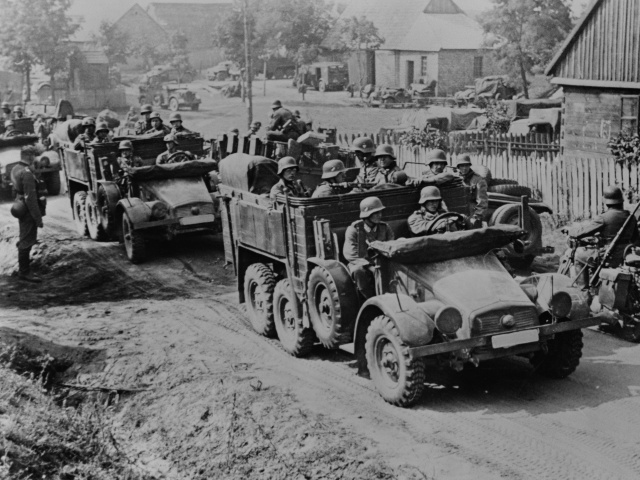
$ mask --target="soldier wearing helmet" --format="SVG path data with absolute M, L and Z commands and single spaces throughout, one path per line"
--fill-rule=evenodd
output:
M 488 186 L 486 180 L 482 177 L 474 172 L 471 167 L 471 158 L 467 155 L 462 155 L 456 162 L 457 169 L 463 182 L 470 190 L 468 200 L 469 214 L 469 228 L 473 229 L 482 227 L 482 221 L 487 210 L 488 206 L 488 193 L 487 195 Z
M 299 167 L 295 159 L 290 156 L 282 157 L 278 162 L 278 175 L 281 179 L 272 188 L 270 194 L 270 198 L 275 201 L 278 194 L 287 195 L 291 197 L 309 197 L 311 191 L 305 187 L 300 180 L 296 178 Z
M 171 133 L 171 129 L 164 124 L 159 112 L 154 112 L 149 116 L 151 124 L 151 128 L 145 132 L 145 135 L 161 136 L 165 136 Z
M 435 186 L 429 186 L 422 188 L 419 202 L 420 208 L 411 215 L 408 220 L 409 227 L 412 233 L 417 236 L 425 235 L 430 229 L 432 233 L 440 233 L 446 230 L 458 230 L 451 219 L 440 220 L 433 228 L 432 225 L 438 216 L 448 212 L 447 208 L 442 198 L 439 188 Z
M 11 119 L 4 121 L 5 134 L 4 132 L 3 137 L 4 138 L 9 138 L 21 135 L 23 134 L 20 131 L 15 128 L 15 122 Z
M 290 139 L 296 140 L 301 134 L 297 120 L 291 111 L 283 107 L 281 101 L 277 100 L 272 103 L 272 112 L 271 121 L 267 128 L 266 136 L 267 140 L 286 142 Z
M 322 181 L 313 193 L 312 198 L 316 198 L 349 193 L 353 189 L 345 183 L 346 179 L 346 169 L 343 162 L 341 160 L 333 159 L 324 163 L 323 168 Z
M 156 159 L 156 165 L 172 163 L 177 155 L 179 151 L 184 161 L 185 157 L 188 159 L 192 159 L 194 158 L 193 154 L 188 151 L 182 151 L 178 149 L 179 141 L 178 137 L 174 134 L 167 134 L 164 138 L 167 150 L 158 155 Z
M 142 105 L 140 112 L 140 119 L 137 123 L 135 129 L 135 134 L 140 136 L 152 128 L 150 117 L 153 112 L 152 106 L 150 104 Z
M 177 112 L 175 112 L 170 115 L 169 122 L 171 125 L 171 133 L 176 134 L 188 134 L 193 133 L 182 125 L 182 116 Z
M 574 238 L 581 239 L 599 233 L 602 239 L 606 244 L 610 243 L 620 230 L 631 213 L 623 207 L 624 203 L 623 192 L 619 187 L 612 185 L 603 190 L 604 203 L 607 209 L 604 213 L 585 225 L 573 227 L 569 231 L 569 235 Z M 613 269 L 622 263 L 625 248 L 630 244 L 639 245 L 640 237 L 636 218 L 631 218 L 621 235 L 609 259 L 608 265 Z M 582 269 L 584 265 L 596 263 L 598 253 L 596 247 L 578 247 L 575 254 L 576 264 L 580 265 L 578 270 L 583 270 L 582 280 L 587 286 L 589 276 L 586 268 Z
M 250 128 L 246 135 L 248 137 L 249 137 L 253 135 L 257 135 L 257 134 L 261 127 L 261 122 L 257 121 L 253 121 L 251 124 Z
M 370 183 L 375 183 L 379 169 L 378 169 L 376 160 L 373 156 L 373 154 L 376 150 L 374 143 L 369 137 L 357 137 L 350 148 L 360 162 L 360 171 L 356 179 L 356 182 L 365 184 Z
M 15 119 L 24 118 L 24 111 L 21 105 L 15 105 L 13 109 L 13 119 Z
M 75 139 L 74 145 L 74 149 L 81 151 L 85 149 L 85 146 L 93 141 L 95 137 L 96 121 L 94 117 L 86 117 L 82 119 L 81 127 L 83 132 Z
M 373 156 L 377 162 L 378 166 L 378 172 L 374 181 L 375 185 L 381 185 L 391 183 L 391 176 L 394 172 L 401 171 L 400 167 L 396 164 L 396 157 L 392 146 L 388 144 L 380 144 L 377 148 Z
M 123 171 L 127 171 L 134 167 L 144 166 L 141 158 L 137 156 L 134 156 L 133 143 L 129 140 L 124 140 L 119 143 L 118 149 L 119 151 L 118 164 Z
M 360 294 L 365 299 L 375 296 L 374 265 L 368 249 L 370 243 L 374 241 L 389 241 L 394 239 L 393 229 L 386 223 L 382 222 L 382 212 L 385 208 L 380 199 L 376 197 L 368 197 L 360 202 L 360 219 L 352 223 L 346 230 L 343 251 L 344 258 L 349 262 L 348 267 Z
M 411 180 L 407 183 L 411 185 L 422 187 L 430 185 L 441 185 L 455 180 L 455 175 L 452 173 L 444 171 L 448 163 L 446 155 L 444 151 L 439 149 L 435 149 L 430 151 L 427 157 L 427 163 L 429 167 L 429 170 L 425 171 L 420 178 Z
M 8 102 L 4 101 L 0 104 L 0 108 L 2 111 L 2 116 L 0 120 L 5 121 L 11 118 L 11 108 Z
M 108 126 L 106 122 L 98 123 L 95 131 L 96 135 L 94 139 L 92 140 L 91 144 L 97 144 L 110 143 L 113 141 L 110 135 L 110 131 Z
M 310 130 L 307 127 L 307 122 L 301 118 L 301 114 L 299 110 L 294 110 L 293 114 L 298 124 L 298 128 L 301 135 L 305 133 Z

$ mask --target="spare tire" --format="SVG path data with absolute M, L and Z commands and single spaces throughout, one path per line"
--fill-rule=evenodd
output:
M 542 243 L 542 225 L 539 215 L 529 206 L 530 220 L 530 227 L 525 238 L 522 239 L 526 242 L 523 254 L 517 254 L 513 249 L 512 244 L 505 248 L 509 256 L 522 257 L 528 257 L 533 258 L 541 247 Z M 494 211 L 489 222 L 489 226 L 501 224 L 519 225 L 519 219 L 520 203 L 503 205 Z
M 507 179 L 495 178 L 491 180 L 491 182 L 490 186 L 507 185 L 518 185 L 518 182 L 515 180 Z
M 506 195 L 517 196 L 521 196 L 525 195 L 529 197 L 533 196 L 530 188 L 525 186 L 517 185 L 493 185 L 487 188 L 489 192 L 498 193 Z
M 480 165 L 476 164 L 471 167 L 472 171 L 486 180 L 488 184 L 490 184 L 492 179 L 492 175 L 490 169 L 484 165 Z

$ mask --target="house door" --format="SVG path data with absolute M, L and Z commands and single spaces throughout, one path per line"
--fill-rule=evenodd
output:
M 407 66 L 406 73 L 407 71 L 406 85 L 407 89 L 413 82 L 414 84 L 414 61 L 407 61 Z

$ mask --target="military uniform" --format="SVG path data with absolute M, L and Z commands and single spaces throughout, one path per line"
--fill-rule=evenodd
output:
M 296 180 L 292 182 L 288 182 L 282 178 L 273 186 L 270 192 L 270 198 L 274 200 L 278 194 L 287 195 L 290 197 L 308 197 L 309 193 L 300 180 Z
M 272 120 L 267 128 L 267 139 L 270 140 L 286 142 L 290 139 L 296 140 L 300 136 L 301 132 L 299 130 L 298 122 L 291 111 L 282 107 L 281 107 L 273 112 Z
M 180 127 L 172 127 L 170 133 L 177 134 L 190 134 L 193 132 L 181 125 Z
M 394 172 L 402 171 L 401 168 L 394 164 L 393 168 L 379 168 L 373 183 L 380 185 L 392 183 L 391 177 Z
M 376 166 L 375 162 L 368 164 L 363 164 L 360 169 L 359 173 L 356 179 L 356 183 L 375 183 L 378 174 L 380 169 Z
M 445 184 L 454 180 L 456 176 L 455 174 L 449 172 L 445 172 L 437 174 L 430 170 L 428 170 L 420 177 L 418 186 L 427 186 L 431 185 L 438 186 Z
M 468 200 L 469 215 L 473 224 L 471 227 L 480 226 L 483 218 L 488 207 L 488 196 L 487 192 L 488 186 L 486 180 L 482 177 L 470 170 L 466 176 L 461 176 L 464 184 L 470 188 L 470 194 Z
M 114 141 L 113 140 L 110 135 L 105 136 L 104 138 L 100 138 L 100 137 L 96 135 L 96 137 L 89 143 L 92 144 L 100 144 L 111 143 Z
M 147 131 L 152 129 L 152 127 L 150 119 L 146 119 L 143 117 L 136 123 L 135 128 L 135 134 L 137 135 L 141 135 L 146 133 Z
M 153 128 L 153 127 L 144 132 L 145 135 L 150 135 L 154 134 L 160 136 L 160 135 L 165 136 L 171 133 L 171 128 L 163 124 L 161 124 L 161 128 L 159 129 Z
M 24 201 L 28 211 L 19 219 L 19 240 L 17 244 L 20 275 L 28 275 L 30 271 L 30 254 L 31 248 L 37 243 L 37 228 L 43 226 L 42 215 L 39 205 L 38 200 L 37 180 L 28 163 L 22 160 L 11 170 L 11 178 L 13 183 L 13 187 L 17 194 L 16 200 Z
M 96 137 L 89 134 L 85 132 L 85 133 L 80 134 L 76 139 L 74 143 L 74 150 L 84 150 L 86 145 L 93 142 L 93 141 Z
M 350 193 L 352 189 L 351 187 L 348 187 L 341 184 L 335 184 L 324 181 L 319 184 L 313 193 L 311 198 L 316 198 L 325 197 L 343 194 Z
M 415 236 L 425 235 L 435 219 L 440 215 L 448 212 L 445 204 L 443 201 L 435 214 L 421 209 L 414 212 L 408 219 L 408 224 L 411 231 Z M 432 230 L 432 233 L 438 233 L 438 230 L 443 228 L 448 219 L 444 219 L 439 227 Z
M 366 298 L 372 298 L 375 294 L 375 289 L 372 260 L 368 252 L 368 247 L 371 242 L 376 241 L 389 241 L 394 239 L 394 234 L 392 229 L 387 223 L 381 222 L 371 227 L 365 223 L 365 220 L 357 220 L 348 227 L 345 233 L 345 239 L 343 249 L 343 254 L 345 258 L 349 263 L 348 268 L 356 284 L 358 291 Z
M 117 160 L 119 166 L 122 170 L 126 171 L 131 168 L 136 167 L 140 167 L 144 165 L 144 164 L 141 158 L 137 156 L 134 156 L 130 158 L 127 158 L 123 156 L 119 156 Z

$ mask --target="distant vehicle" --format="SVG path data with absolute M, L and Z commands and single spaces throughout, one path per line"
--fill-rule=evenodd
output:
M 195 71 L 188 69 L 184 71 L 181 71 L 169 65 L 159 65 L 154 67 L 149 71 L 142 75 L 139 84 L 158 84 L 168 82 L 189 83 L 193 81 L 195 77 Z
M 467 87 L 466 90 L 455 93 L 455 98 L 462 102 L 473 102 L 481 104 L 491 100 L 510 99 L 518 92 L 515 88 L 509 84 L 506 76 L 490 76 L 476 79 L 475 85 Z
M 199 106 L 202 101 L 195 92 L 188 88 L 174 84 L 152 84 L 147 86 L 139 85 L 140 92 L 139 99 L 140 104 L 151 102 L 154 106 L 162 108 L 167 108 L 172 111 L 177 111 L 182 108 L 188 108 L 195 111 L 199 110 Z
M 561 108 L 534 109 L 529 110 L 529 118 L 515 120 L 510 125 L 508 133 L 517 135 L 521 135 L 530 133 L 559 134 L 561 125 Z
M 301 67 L 297 77 L 294 82 L 294 86 L 303 83 L 310 87 L 322 92 L 327 91 L 345 90 L 349 82 L 347 64 L 339 62 L 320 62 Z
M 240 78 L 241 72 L 240 67 L 231 61 L 224 61 L 204 71 L 207 80 L 212 81 L 236 80 Z
M 417 83 L 412 83 L 409 88 L 409 93 L 411 94 L 413 102 L 419 105 L 426 104 L 429 98 L 434 97 L 436 93 L 437 82 L 436 80 L 426 81 L 426 79 L 422 79 Z

